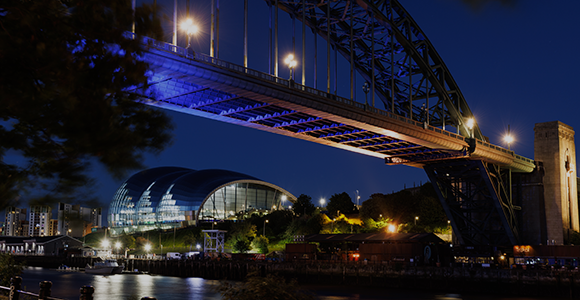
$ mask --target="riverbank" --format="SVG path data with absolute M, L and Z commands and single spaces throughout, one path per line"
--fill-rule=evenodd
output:
M 187 278 L 194 277 L 210 279 L 244 280 L 249 273 L 256 272 L 263 276 L 270 273 L 276 273 L 289 279 L 294 277 L 301 284 L 313 285 L 388 288 L 446 293 L 473 293 L 495 295 L 580 299 L 580 275 L 577 270 L 556 269 L 534 270 L 446 267 L 420 267 L 380 264 L 342 263 L 321 261 L 303 262 L 285 262 L 279 263 L 269 262 L 214 260 L 152 260 L 131 259 L 118 261 L 125 264 L 126 270 L 144 272 L 152 274 Z M 63 263 L 71 267 L 83 267 L 94 259 L 83 257 L 65 259 Z M 46 267 L 47 259 L 27 259 L 28 265 Z M 33 265 L 39 261 L 44 265 Z

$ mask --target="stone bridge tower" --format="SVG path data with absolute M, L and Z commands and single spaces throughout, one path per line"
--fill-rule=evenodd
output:
M 577 179 L 576 157 L 573 128 L 558 121 L 542 123 L 537 123 L 534 128 L 535 133 L 534 160 L 543 163 L 544 171 L 543 181 L 546 234 L 547 241 L 542 241 L 542 244 L 550 244 L 561 245 L 569 239 L 570 230 L 580 231 L 578 211 Z

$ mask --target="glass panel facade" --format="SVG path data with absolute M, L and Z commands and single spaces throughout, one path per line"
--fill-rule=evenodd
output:
M 250 183 L 237 183 L 220 188 L 207 199 L 202 208 L 199 215 L 199 220 L 234 220 L 242 217 L 246 217 L 253 213 L 267 213 L 271 210 L 280 207 L 282 193 L 268 186 Z
M 185 225 L 194 225 L 201 221 L 238 220 L 249 217 L 252 213 L 266 214 L 275 209 L 279 209 L 283 195 L 291 202 L 296 198 L 281 189 L 265 182 L 263 183 L 250 177 L 245 183 L 243 178 L 249 176 L 224 170 L 187 171 L 180 167 L 176 172 L 169 168 L 164 168 L 160 178 L 156 178 L 155 173 L 140 174 L 134 175 L 138 180 L 129 179 L 118 189 L 113 198 L 109 208 L 109 225 L 113 235 L 159 229 L 168 229 Z

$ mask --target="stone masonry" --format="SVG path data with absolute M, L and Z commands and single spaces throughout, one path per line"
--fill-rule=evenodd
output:
M 573 128 L 558 121 L 538 123 L 534 126 L 535 136 L 534 159 L 543 164 L 544 170 L 543 182 L 544 190 L 544 201 L 546 229 L 546 241 L 542 241 L 542 244 L 549 244 L 562 245 L 568 239 L 570 229 L 579 231 L 580 227 L 578 213 L 576 158 Z

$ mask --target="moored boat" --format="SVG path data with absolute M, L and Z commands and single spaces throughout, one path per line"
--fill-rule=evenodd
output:
M 116 260 L 107 260 L 99 262 L 95 262 L 93 266 L 90 266 L 88 263 L 85 269 L 85 273 L 95 274 L 102 275 L 118 274 L 122 273 L 123 269 L 124 269 L 124 265 L 119 265 Z

